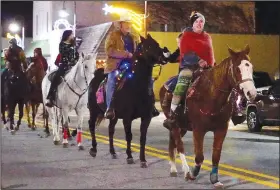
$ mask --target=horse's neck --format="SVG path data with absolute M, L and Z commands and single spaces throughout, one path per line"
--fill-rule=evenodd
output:
M 206 73 L 205 74 L 203 82 L 207 85 L 201 85 L 201 88 L 205 88 L 203 90 L 203 96 L 208 98 L 207 99 L 216 103 L 217 105 L 222 104 L 227 100 L 231 92 L 231 87 L 228 78 L 228 72 L 230 59 L 228 58 L 218 65 L 219 66 L 214 67 Z
M 85 77 L 80 75 L 81 71 L 82 68 L 80 64 L 78 63 L 73 67 L 71 68 L 70 72 L 65 75 L 65 79 L 70 86 L 76 88 L 77 86 L 81 88 L 85 88 L 86 86 L 84 78 Z

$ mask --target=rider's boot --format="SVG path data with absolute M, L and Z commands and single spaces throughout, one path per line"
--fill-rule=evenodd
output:
M 54 99 L 55 101 L 54 96 L 55 92 L 53 88 L 50 88 L 49 93 L 47 97 L 47 99 L 46 106 L 51 107 L 55 106 L 54 105 Z
M 169 118 L 168 118 L 165 120 L 164 121 L 163 126 L 169 130 L 171 130 L 173 126 L 174 127 L 176 124 L 176 120 L 179 114 L 179 110 L 178 107 L 180 106 L 177 106 L 174 110 L 174 112 L 171 108 L 170 113 Z
M 114 97 L 112 97 L 110 105 L 107 109 L 105 113 L 106 114 L 104 114 L 106 119 L 114 119 L 115 117 L 114 102 Z

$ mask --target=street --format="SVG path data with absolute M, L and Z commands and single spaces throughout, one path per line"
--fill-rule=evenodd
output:
M 2 132 L 2 188 L 34 188 L 38 189 L 47 188 L 132 188 L 178 188 L 203 189 L 213 188 L 210 182 L 209 177 L 211 169 L 211 157 L 213 138 L 212 132 L 207 133 L 205 138 L 204 145 L 205 158 L 203 166 L 198 179 L 192 182 L 184 180 L 179 159 L 177 157 L 178 162 L 177 167 L 179 174 L 177 178 L 173 178 L 169 176 L 170 167 L 168 161 L 168 131 L 161 125 L 165 116 L 161 115 L 153 119 L 148 131 L 146 152 L 148 165 L 147 169 L 140 168 L 139 157 L 139 119 L 133 122 L 133 154 L 136 164 L 130 166 L 126 162 L 126 154 L 125 152 L 126 144 L 123 127 L 121 120 L 117 123 L 115 137 L 115 147 L 118 155 L 118 159 L 112 159 L 109 153 L 107 121 L 101 123 L 100 127 L 97 129 L 98 151 L 96 158 L 92 158 L 88 152 L 91 146 L 90 136 L 88 132 L 87 115 L 84 121 L 84 129 L 83 142 L 85 146 L 85 151 L 78 151 L 77 146 L 69 146 L 69 149 L 62 148 L 62 145 L 57 146 L 53 145 L 52 136 L 47 138 L 41 138 L 40 134 L 43 134 L 42 121 L 37 120 L 37 131 L 32 131 L 27 127 L 25 123 L 21 125 L 20 130 L 13 136 L 3 127 Z M 244 125 L 239 125 L 235 127 L 231 125 L 223 146 L 222 154 L 219 169 L 219 179 L 223 183 L 225 188 L 236 189 L 247 188 L 256 189 L 279 188 L 279 129 L 274 127 L 265 129 L 272 131 L 271 134 L 258 134 L 248 133 Z M 194 167 L 194 158 L 192 137 L 192 133 L 188 132 L 184 138 L 184 142 L 187 160 L 190 167 Z M 70 126 L 74 128 L 76 121 L 74 115 L 72 113 Z

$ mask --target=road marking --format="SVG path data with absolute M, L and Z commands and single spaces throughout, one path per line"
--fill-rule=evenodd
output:
M 219 164 L 219 166 L 223 167 L 230 170 L 233 170 L 253 175 L 259 177 L 266 178 L 266 180 L 262 180 L 258 178 L 255 178 L 227 171 L 220 169 L 219 170 L 219 174 L 221 174 L 241 179 L 243 180 L 252 182 L 270 187 L 279 189 L 279 178 L 256 172 L 240 168 L 239 168 L 224 164 Z M 146 147 L 146 154 L 155 157 L 165 160 L 169 160 L 169 156 L 163 155 L 161 154 L 168 154 L 168 152 L 166 151 L 157 149 L 153 147 L 147 146 Z M 114 138 L 114 145 L 118 147 L 126 149 L 126 141 L 124 140 Z M 108 139 L 110 139 L 106 136 L 98 134 L 96 134 L 97 139 L 96 137 L 97 142 L 100 142 L 105 144 L 109 144 Z M 131 143 L 132 147 L 131 148 L 132 151 L 136 152 L 140 152 L 140 149 L 134 147 L 140 147 L 140 145 L 135 143 Z M 91 136 L 89 132 L 83 131 L 83 135 L 86 139 L 90 139 L 91 141 Z M 212 169 L 211 167 L 204 165 L 202 165 L 202 169 L 209 171 L 213 170 Z M 40 124 L 37 126 L 43 127 L 43 123 L 42 121 L 38 121 L 36 122 Z M 194 156 L 186 156 L 187 160 L 188 159 L 194 160 Z M 205 161 L 203 162 L 212 165 L 211 161 L 207 160 L 203 160 Z M 176 158 L 176 163 L 181 163 L 180 159 Z M 268 179 L 277 181 L 278 183 L 267 181 Z M 194 163 L 187 163 L 191 166 L 194 166 Z M 23 118 L 23 121 L 27 122 L 26 119 Z M 150 151 L 154 151 L 155 152 L 150 152 Z M 17 118 L 17 114 L 15 114 L 16 116 Z

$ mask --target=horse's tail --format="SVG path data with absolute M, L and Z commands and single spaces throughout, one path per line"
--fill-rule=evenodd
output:
M 105 120 L 104 114 L 99 114 L 96 120 L 96 124 L 95 122 L 96 126 L 97 128 L 103 120 Z

